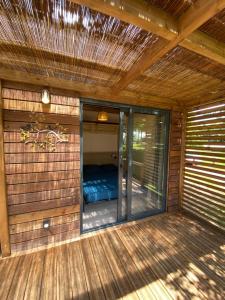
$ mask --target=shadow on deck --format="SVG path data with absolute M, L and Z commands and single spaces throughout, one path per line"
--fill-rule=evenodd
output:
M 165 214 L 134 225 L 122 227 L 114 230 L 108 230 L 73 243 L 21 256 L 0 260 L 0 299 L 85 299 L 116 299 L 120 298 L 135 299 L 225 299 L 225 235 L 221 232 L 206 224 L 184 215 L 178 214 Z

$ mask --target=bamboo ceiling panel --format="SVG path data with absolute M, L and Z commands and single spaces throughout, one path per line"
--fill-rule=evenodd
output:
M 110 88 L 115 86 L 139 60 L 147 50 L 155 49 L 153 53 L 165 46 L 167 42 L 162 38 L 135 26 L 66 0 L 1 0 L 0 5 L 0 68 L 5 68 L 11 72 L 18 71 L 47 78 L 60 79 L 70 83 L 84 83 L 99 88 L 108 88 L 107 95 L 112 91 Z M 181 47 L 176 47 L 129 85 L 123 92 L 128 94 L 137 100 L 142 96 L 162 102 L 166 101 L 177 104 L 176 100 L 187 102 L 196 101 L 203 98 L 205 102 L 223 96 L 225 89 L 225 66 L 221 65 L 195 53 Z M 197 0 L 145 0 L 149 5 L 153 5 L 163 10 L 176 19 L 186 12 Z M 225 41 L 224 27 L 225 13 L 223 11 L 200 28 L 201 30 L 221 41 Z M 119 94 L 123 98 L 124 94 Z
M 225 43 L 225 9 L 224 9 L 213 18 L 209 20 L 199 28 L 202 31 L 212 37 L 220 41 Z
M 157 94 L 158 96 L 162 96 L 180 100 L 187 102 L 193 99 L 198 99 L 204 97 L 204 100 L 211 100 L 223 96 L 225 92 L 225 66 L 219 64 L 181 47 L 177 47 L 171 51 L 162 59 L 151 67 L 141 76 L 135 81 L 129 84 L 128 89 L 133 91 Z
M 184 13 L 185 13 L 187 9 L 191 7 L 197 0 L 175 0 L 171 1 L 167 0 L 144 0 L 148 3 L 152 5 L 156 6 L 165 11 L 169 14 L 175 17 L 179 17 Z
M 139 28 L 116 19 L 91 10 L 85 7 L 77 5 L 68 1 L 59 1 L 55 0 L 49 1 L 13 1 L 5 0 L 0 3 L 0 29 L 0 46 L 1 62 L 5 64 L 12 64 L 18 67 L 22 67 L 25 71 L 29 72 L 33 69 L 37 71 L 37 66 L 42 69 L 42 73 L 47 76 L 57 76 L 64 77 L 68 79 L 82 81 L 107 86 L 111 86 L 120 79 L 124 72 L 129 70 L 134 63 L 141 57 L 146 48 L 150 48 L 158 42 L 160 47 L 164 40 Z

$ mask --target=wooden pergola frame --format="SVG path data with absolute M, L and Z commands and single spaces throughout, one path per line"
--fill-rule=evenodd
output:
M 224 54 L 225 50 L 225 45 L 215 40 L 200 32 L 196 31 L 201 25 L 225 8 L 225 0 L 220 0 L 216 1 L 212 0 L 199 0 L 192 6 L 177 20 L 168 15 L 164 12 L 140 1 L 127 0 L 120 2 L 121 1 L 81 0 L 73 0 L 73 2 L 81 4 L 97 10 L 103 13 L 120 19 L 124 21 L 138 26 L 143 29 L 156 34 L 167 40 L 164 46 L 159 51 L 157 43 L 153 49 L 147 49 L 141 58 L 113 88 L 117 92 L 121 91 L 146 70 L 171 50 L 177 46 L 180 45 L 188 49 L 225 65 L 225 58 Z M 222 53 L 218 55 L 218 50 Z
M 79 96 L 97 99 L 131 102 L 140 99 L 140 105 L 145 105 L 146 102 L 154 103 L 157 106 L 170 109 L 176 106 L 184 106 L 181 101 L 176 100 L 154 95 L 149 93 L 145 94 L 132 91 L 125 91 L 127 86 L 147 69 L 157 62 L 171 50 L 179 45 L 216 62 L 225 65 L 225 43 L 220 42 L 197 29 L 204 23 L 225 8 L 225 0 L 199 0 L 184 13 L 178 20 L 168 14 L 164 11 L 149 4 L 141 0 L 125 0 L 121 1 L 115 0 L 71 0 L 72 2 L 86 6 L 92 9 L 119 19 L 123 21 L 137 26 L 144 30 L 157 35 L 166 40 L 159 51 L 159 45 L 157 45 L 150 50 L 148 48 L 138 62 L 133 65 L 130 69 L 112 88 L 108 87 L 102 87 L 66 80 L 35 75 L 26 75 L 24 72 L 11 70 L 3 67 L 0 68 L 0 78 L 2 79 L 38 85 L 47 85 L 56 89 L 59 85 L 71 91 L 77 92 Z M 53 52 L 54 58 L 63 58 L 69 61 L 74 58 L 67 55 Z M 22 51 L 30 50 L 25 46 L 12 44 L 13 47 L 18 46 Z M 33 50 L 43 52 L 49 54 L 44 49 L 36 48 Z M 93 65 L 93 62 L 79 60 L 82 62 Z M 108 69 L 112 71 L 116 69 L 107 66 Z M 102 68 L 104 66 L 98 63 L 96 65 Z M 0 41 L 0 45 L 3 46 L 5 42 Z M 9 46 L 11 44 L 5 43 Z

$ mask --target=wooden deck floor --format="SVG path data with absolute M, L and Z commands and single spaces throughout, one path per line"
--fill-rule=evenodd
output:
M 186 216 L 176 215 L 162 215 L 138 224 L 104 232 L 72 243 L 26 255 L 0 260 L 0 299 L 27 299 L 31 300 L 36 299 L 99 299 L 158 299 L 162 300 L 171 299 L 225 299 L 225 238 L 223 234 Z

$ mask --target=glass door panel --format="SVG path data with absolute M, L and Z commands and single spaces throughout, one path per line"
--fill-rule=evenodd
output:
M 128 113 L 121 110 L 120 115 L 120 130 L 119 151 L 119 182 L 118 187 L 119 185 L 118 217 L 118 222 L 125 220 L 126 220 L 127 216 L 127 192 L 128 160 Z
M 132 175 L 131 182 L 132 180 L 131 203 L 131 216 L 138 215 L 152 214 L 163 210 L 164 208 L 165 184 L 164 183 L 166 159 L 165 154 L 165 148 L 167 143 L 165 139 L 165 117 L 159 114 L 133 113 L 132 144 Z

